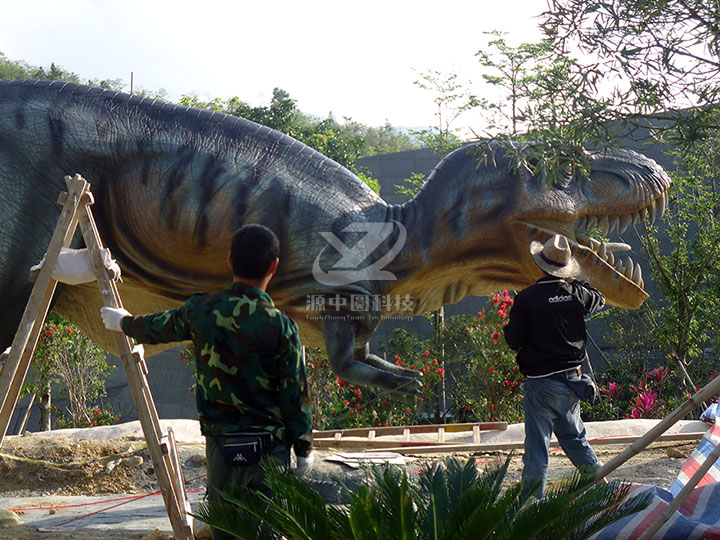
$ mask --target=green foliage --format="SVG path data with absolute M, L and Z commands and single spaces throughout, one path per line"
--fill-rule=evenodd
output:
M 52 62 L 49 67 L 35 66 L 21 60 L 17 61 L 9 59 L 0 51 L 0 79 L 28 79 L 51 80 L 61 80 L 80 84 L 83 83 L 104 88 L 116 90 L 121 90 L 123 85 L 122 80 L 118 79 L 93 79 L 83 80 L 75 73 L 68 71 Z
M 398 328 L 394 336 L 380 347 L 388 360 L 398 365 L 421 371 L 423 388 L 417 396 L 393 393 L 377 388 L 354 385 L 332 373 L 324 350 L 308 350 L 307 366 L 314 404 L 314 425 L 319 429 L 417 424 L 442 421 L 451 415 L 454 422 L 497 421 L 517 422 L 522 419 L 521 375 L 516 365 L 514 353 L 508 349 L 502 336 L 502 327 L 506 324 L 508 308 L 513 302 L 506 290 L 489 297 L 487 305 L 476 316 L 460 315 L 449 318 L 443 326 L 437 325 L 432 336 L 420 336 Z
M 406 196 L 409 199 L 413 198 L 423 186 L 427 180 L 425 175 L 421 173 L 412 173 L 410 177 L 403 180 L 404 184 L 399 184 L 395 186 L 396 193 Z
M 488 145 L 480 157 L 491 160 L 498 143 L 513 159 L 517 166 L 546 176 L 548 182 L 557 183 L 577 172 L 587 176 L 589 164 L 585 147 L 604 148 L 611 146 L 618 132 L 607 123 L 607 111 L 613 97 L 599 97 L 596 91 L 599 78 L 590 73 L 583 77 L 575 76 L 576 62 L 567 56 L 554 53 L 551 42 L 527 43 L 514 47 L 508 45 L 501 33 L 491 32 L 488 47 L 477 52 L 484 81 L 498 90 L 497 99 L 476 99 L 475 104 L 488 126 L 482 136 Z
M 720 290 L 720 195 L 717 183 L 717 171 L 720 164 L 720 133 L 714 132 L 712 136 L 678 148 L 673 153 L 676 169 L 670 173 L 674 181 L 670 189 L 670 208 L 663 218 L 670 243 L 670 250 L 661 251 L 655 227 L 645 226 L 641 239 L 648 254 L 654 280 L 663 294 L 663 301 L 654 310 L 652 334 L 659 348 L 668 352 L 677 369 L 691 371 L 702 362 L 707 345 L 716 346 L 719 329 L 715 306 Z M 679 391 L 692 390 L 695 385 L 686 376 L 679 379 Z M 720 112 L 715 111 L 715 118 L 720 120 Z
M 69 404 L 67 411 L 72 427 L 83 427 L 117 422 L 118 418 L 108 410 L 104 412 L 94 404 L 105 395 L 105 379 L 114 368 L 107 364 L 104 351 L 98 347 L 82 332 L 59 315 L 52 313 L 44 325 L 31 363 L 37 377 L 34 381 L 25 383 L 23 393 L 39 393 L 44 385 L 57 384 L 61 396 L 67 397 Z M 63 420 L 58 416 L 58 421 L 63 425 Z
M 417 478 L 396 467 L 375 467 L 370 470 L 370 481 L 353 492 L 348 491 L 349 501 L 345 507 L 327 506 L 305 481 L 271 462 L 265 462 L 266 481 L 273 494 L 272 498 L 233 485 L 221 494 L 230 504 L 203 503 L 197 510 L 197 518 L 241 539 L 276 538 L 318 540 L 463 540 L 532 538 L 543 539 L 572 538 L 577 540 L 588 538 L 610 524 L 647 507 L 650 501 L 648 496 L 627 498 L 630 486 L 615 482 L 593 486 L 595 476 L 592 470 L 582 469 L 548 490 L 548 496 L 540 500 L 528 500 L 518 484 L 502 489 L 510 458 L 501 466 L 490 467 L 480 475 L 473 460 L 463 464 L 454 457 L 421 471 Z

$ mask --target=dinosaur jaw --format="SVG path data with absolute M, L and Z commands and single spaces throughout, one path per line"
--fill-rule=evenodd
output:
M 638 309 L 649 296 L 644 289 L 644 280 L 641 266 L 630 257 L 619 254 L 631 250 L 631 246 L 622 242 L 604 242 L 593 239 L 586 234 L 597 228 L 602 236 L 606 238 L 615 232 L 622 234 L 631 226 L 646 219 L 652 224 L 656 219 L 662 216 L 667 206 L 667 192 L 665 191 L 648 205 L 626 215 L 604 215 L 590 214 L 577 217 L 574 222 L 538 219 L 527 220 L 523 223 L 529 227 L 529 236 L 534 240 L 545 241 L 553 234 L 563 234 L 569 239 L 573 253 L 581 267 L 580 279 L 586 280 L 599 289 L 605 296 L 608 304 L 627 309 Z

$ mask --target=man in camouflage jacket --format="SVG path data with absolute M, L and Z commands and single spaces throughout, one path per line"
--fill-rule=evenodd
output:
M 236 466 L 226 463 L 224 452 L 229 435 L 241 433 L 273 434 L 269 452 L 284 464 L 289 464 L 289 448 L 294 448 L 298 463 L 295 472 L 305 475 L 312 467 L 312 437 L 311 410 L 298 330 L 295 322 L 275 307 L 265 289 L 278 267 L 279 242 L 273 232 L 260 225 L 244 225 L 234 234 L 228 261 L 233 271 L 233 282 L 222 291 L 191 296 L 182 307 L 148 315 L 133 316 L 124 309 L 102 308 L 101 313 L 107 329 L 123 332 L 140 343 L 159 343 L 192 340 L 195 352 L 197 380 L 196 399 L 202 433 L 206 436 L 206 449 L 208 464 L 208 493 L 211 500 L 220 500 L 216 490 L 233 482 L 266 492 L 260 466 Z M 213 530 L 213 539 L 230 538 L 219 531 Z

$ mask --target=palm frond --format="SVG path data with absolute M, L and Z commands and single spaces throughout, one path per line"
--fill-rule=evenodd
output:
M 422 501 L 419 510 L 419 517 L 421 525 L 420 538 L 424 540 L 438 540 L 445 522 L 452 511 L 453 507 L 450 502 L 448 487 L 448 479 L 447 468 L 444 462 L 437 462 L 423 472 L 420 476 L 417 491 L 417 499 Z
M 241 540 L 270 540 L 278 537 L 271 528 L 250 514 L 229 503 L 217 502 L 208 503 L 204 502 L 199 504 L 193 516 L 199 520 L 217 529 L 233 535 Z
M 616 482 L 594 485 L 596 473 L 593 468 L 581 468 L 551 488 L 546 497 L 523 507 L 502 538 L 534 538 L 541 539 L 572 538 L 578 540 L 587 538 L 608 525 L 646 507 L 649 501 L 643 498 L 626 499 L 629 487 Z
M 417 507 L 413 498 L 413 491 L 410 487 L 407 473 L 396 468 L 388 467 L 375 467 L 373 473 L 374 490 L 378 498 L 378 507 L 380 520 L 377 526 L 383 540 L 407 540 L 416 539 Z

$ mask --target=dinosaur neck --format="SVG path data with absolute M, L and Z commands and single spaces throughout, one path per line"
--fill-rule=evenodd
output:
M 426 313 L 438 309 L 443 305 L 456 303 L 468 296 L 486 294 L 506 286 L 508 277 L 518 273 L 513 261 L 505 256 L 509 235 L 513 234 L 507 214 L 513 196 L 512 189 L 489 190 L 461 179 L 469 174 L 476 174 L 475 170 L 461 171 L 439 167 L 416 197 L 401 206 L 391 206 L 387 208 L 386 220 L 394 220 L 402 224 L 407 232 L 407 239 L 400 253 L 387 267 L 398 279 L 382 282 L 383 294 L 406 296 L 413 298 L 414 314 Z

